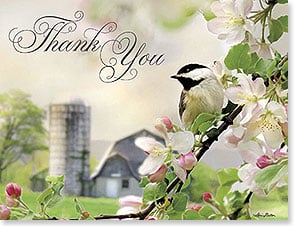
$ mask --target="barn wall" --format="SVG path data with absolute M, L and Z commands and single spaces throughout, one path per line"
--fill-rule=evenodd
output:
M 125 159 L 118 155 L 111 157 L 105 162 L 105 163 L 99 175 L 99 176 L 104 177 L 132 177 L 132 173 L 129 168 L 127 161 Z
M 96 197 L 109 197 L 116 198 L 128 195 L 135 195 L 142 196 L 143 192 L 142 188 L 138 188 L 138 181 L 134 178 L 124 178 L 126 177 L 121 178 L 117 178 L 113 177 L 114 178 L 104 177 L 97 177 L 94 181 L 94 185 L 92 189 L 92 193 L 91 196 Z M 123 188 L 122 186 L 123 180 L 128 180 L 129 182 L 129 187 L 127 188 Z M 111 189 L 118 189 L 114 191 L 107 191 L 109 188 L 109 184 L 113 184 L 111 183 L 116 183 L 117 186 L 112 186 Z M 113 194 L 110 197 L 109 194 Z

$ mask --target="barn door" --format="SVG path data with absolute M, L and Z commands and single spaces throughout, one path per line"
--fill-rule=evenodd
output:
M 112 178 L 108 178 L 106 182 L 106 195 L 107 197 L 116 198 L 119 196 L 120 181 L 118 179 Z

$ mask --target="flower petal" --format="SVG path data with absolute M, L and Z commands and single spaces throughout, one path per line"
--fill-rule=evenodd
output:
M 192 132 L 188 131 L 183 131 L 185 132 L 179 131 L 181 132 L 171 133 L 170 136 L 170 145 L 172 146 L 173 150 L 179 151 L 181 153 L 185 153 L 190 152 L 194 144 L 194 136 Z
M 164 148 L 164 145 L 159 142 L 153 138 L 149 137 L 138 137 L 137 139 L 136 137 L 135 144 L 136 146 L 149 153 L 154 147 Z
M 174 157 L 172 160 L 172 165 L 174 169 L 174 172 L 181 181 L 185 182 L 186 180 L 187 173 L 186 170 L 185 170 L 179 166 L 178 162 Z
M 258 97 L 262 97 L 266 92 L 266 86 L 264 84 L 264 80 L 262 78 L 258 78 L 254 80 L 253 83 L 253 93 Z
M 238 146 L 239 148 L 239 153 L 241 157 L 244 161 L 253 165 L 255 164 L 257 159 L 265 153 L 262 150 L 261 146 L 257 143 L 253 141 L 249 141 L 247 142 L 240 142 Z
M 272 120 L 272 128 L 264 127 L 262 133 L 266 143 L 269 144 L 267 145 L 273 149 L 281 148 L 280 147 L 284 140 L 283 135 L 281 129 L 282 128 L 278 125 L 276 121 Z
M 284 106 L 276 102 L 272 101 L 270 102 L 269 102 L 267 107 L 269 111 L 271 111 L 275 116 L 276 117 L 278 118 L 281 123 L 282 121 L 282 123 L 287 121 L 287 117 L 286 110 Z
M 157 156 L 152 155 L 148 155 L 142 164 L 139 168 L 138 171 L 141 175 L 145 175 L 150 174 L 155 172 L 161 167 L 165 160 L 167 156 L 167 153 L 165 153 L 165 154 Z
M 238 11 L 240 16 L 244 18 L 250 13 L 253 6 L 253 1 L 251 0 L 237 0 L 239 1 L 235 1 L 236 7 Z
M 236 104 L 243 104 L 241 99 L 240 96 L 241 94 L 242 96 L 243 90 L 241 86 L 237 86 L 235 87 L 230 87 L 225 90 L 225 94 L 228 99 L 232 102 Z

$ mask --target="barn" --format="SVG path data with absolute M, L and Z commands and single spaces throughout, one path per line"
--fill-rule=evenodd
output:
M 164 144 L 164 140 L 160 137 L 144 129 L 129 136 L 115 142 L 109 149 L 105 154 L 97 168 L 95 172 L 90 176 L 91 183 L 91 187 L 90 196 L 97 197 L 102 197 L 100 196 L 116 198 L 127 195 L 142 195 L 143 190 L 137 186 L 140 180 L 140 176 L 138 173 L 138 169 L 146 157 L 146 154 L 140 149 L 136 146 L 134 142 L 136 138 L 141 137 L 152 137 L 158 141 Z

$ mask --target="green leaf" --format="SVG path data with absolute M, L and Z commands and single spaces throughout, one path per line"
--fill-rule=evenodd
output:
M 282 36 L 283 32 L 283 26 L 279 20 L 271 19 L 269 22 L 269 36 L 267 37 L 270 42 L 272 43 L 278 40 Z
M 266 78 L 268 74 L 268 71 L 269 69 L 272 65 L 273 60 L 271 59 L 267 59 L 259 58 L 257 62 L 256 63 L 255 68 L 255 72 L 262 76 L 264 78 Z
M 186 210 L 183 215 L 183 220 L 204 220 L 204 219 L 197 211 L 193 210 Z
M 283 4 L 289 3 L 288 2 L 288 0 L 278 0 L 278 3 Z
M 198 213 L 202 216 L 206 218 L 207 219 L 211 216 L 215 214 L 215 211 L 210 207 L 206 205 L 204 205 L 199 211 Z
M 216 200 L 220 202 L 222 202 L 224 197 L 225 197 L 230 190 L 232 185 L 233 184 L 239 180 L 238 174 L 238 170 L 235 168 L 225 168 L 223 169 L 218 171 L 217 174 L 220 185 L 217 190 L 216 196 Z
M 268 65 L 266 73 L 269 78 L 270 78 L 275 69 L 277 63 L 276 60 L 272 60 L 271 64 L 269 65 Z
M 54 184 L 59 183 L 63 183 L 64 181 L 64 177 L 63 175 L 61 176 L 47 176 L 45 180 L 46 180 L 46 182 Z
M 204 112 L 204 113 L 199 114 L 191 126 L 190 131 L 194 132 L 192 133 L 197 133 L 199 129 L 199 127 L 200 125 L 205 122 L 214 120 L 216 116 L 215 114 L 207 113 Z
M 238 169 L 236 168 L 226 168 L 219 170 L 217 173 L 218 178 L 220 185 L 226 185 L 234 183 L 239 180 L 238 173 Z
M 77 198 L 74 198 L 75 208 L 77 213 L 80 214 L 82 213 L 83 209 L 83 208 Z
M 250 55 L 251 61 L 249 67 L 245 69 L 243 69 L 245 73 L 249 74 L 255 72 L 256 72 L 255 67 L 256 64 L 260 58 L 258 56 L 256 52 L 255 52 L 251 54 Z
M 207 131 L 212 125 L 213 127 L 213 122 L 212 121 L 208 121 L 203 123 L 199 126 L 199 131 L 203 133 Z
M 168 220 L 182 220 L 183 218 L 183 212 L 179 212 L 174 210 L 175 209 L 170 208 L 172 209 L 170 209 L 166 212 L 168 215 Z
M 187 203 L 188 201 L 188 197 L 185 193 L 179 192 L 180 193 L 176 193 L 171 197 L 173 197 L 172 204 L 174 210 L 177 211 L 182 212 L 186 210 Z
M 157 183 L 150 183 L 145 187 L 143 195 L 143 202 L 145 203 L 150 201 L 154 201 L 161 198 L 165 196 L 166 192 L 166 190 L 167 186 L 165 182 L 161 182 Z
M 59 194 L 54 194 L 50 200 L 48 202 L 46 206 L 47 208 L 51 208 L 53 207 L 63 199 L 63 197 Z
M 250 65 L 251 61 L 251 57 L 249 54 L 250 46 L 247 44 L 240 43 L 232 47 L 231 48 L 228 53 L 224 61 L 224 62 L 226 66 L 229 70 L 238 69 L 240 69 L 247 70 Z
M 137 185 L 142 188 L 146 186 L 148 183 L 149 185 L 149 179 L 145 176 L 143 177 L 142 178 L 139 184 Z
M 256 183 L 262 188 L 263 188 L 266 193 L 270 193 L 268 192 L 282 179 L 287 176 L 288 170 L 288 161 L 284 161 L 277 164 L 268 166 L 263 169 L 256 174 L 255 179 Z
M 281 71 L 282 69 L 283 74 L 284 73 L 288 71 L 288 61 L 286 61 L 282 66 Z
M 279 17 L 277 20 L 281 23 L 283 28 L 283 32 L 286 32 L 287 34 L 288 30 L 288 15 L 284 15 L 284 16 Z
M 217 190 L 216 195 L 215 197 L 217 201 L 222 202 L 223 202 L 224 197 L 227 195 L 231 188 L 231 186 L 227 185 L 222 185 L 224 186 L 219 186 Z
M 39 204 L 43 204 L 43 205 L 47 204 L 47 203 L 53 196 L 53 192 L 52 188 L 48 188 L 42 192 L 37 199 L 37 201 Z

